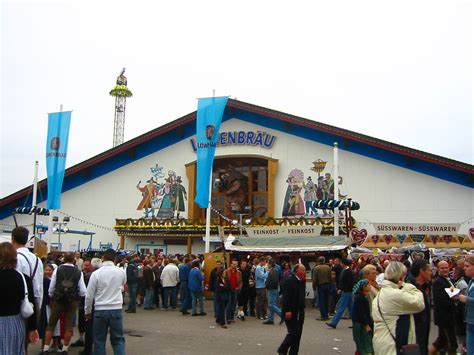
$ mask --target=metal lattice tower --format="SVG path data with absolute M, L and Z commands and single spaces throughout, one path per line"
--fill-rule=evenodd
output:
M 116 82 L 116 86 L 111 90 L 109 94 L 115 97 L 115 111 L 114 122 L 113 143 L 113 147 L 116 147 L 124 142 L 125 111 L 126 107 L 126 101 L 127 97 L 131 97 L 132 93 L 127 86 L 127 79 L 124 75 L 125 69 L 125 67 L 117 78 Z

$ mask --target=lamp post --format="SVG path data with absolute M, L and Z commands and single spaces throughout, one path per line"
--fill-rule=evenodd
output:
M 243 225 L 242 227 L 243 220 L 243 216 L 248 215 L 251 211 L 251 207 L 249 206 L 245 206 L 243 211 L 235 210 L 231 211 L 235 214 L 239 216 L 239 236 L 242 236 L 243 232 Z M 237 223 L 233 223 L 234 225 Z M 236 222 L 235 220 L 234 222 Z
M 64 216 L 62 221 L 60 222 L 58 216 L 53 216 L 52 218 L 53 226 L 53 230 L 52 228 L 53 233 L 57 233 L 58 235 L 58 243 L 59 251 L 63 250 L 62 249 L 61 242 L 61 234 L 62 232 L 67 233 L 69 229 L 65 226 L 70 222 L 70 217 L 68 216 Z

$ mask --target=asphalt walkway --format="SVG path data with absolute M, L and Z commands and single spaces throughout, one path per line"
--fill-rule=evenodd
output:
M 286 335 L 286 329 L 285 325 L 278 326 L 279 318 L 275 318 L 275 325 L 263 325 L 261 320 L 251 317 L 247 317 L 246 321 L 237 320 L 226 329 L 223 329 L 215 323 L 212 308 L 212 301 L 206 299 L 205 304 L 207 316 L 200 317 L 184 316 L 179 311 L 144 310 L 140 306 L 135 314 L 124 313 L 124 327 L 127 354 L 194 354 L 276 354 L 278 346 Z M 300 350 L 300 354 L 354 354 L 355 350 L 349 320 L 341 320 L 337 329 L 330 329 L 322 322 L 316 320 L 319 315 L 319 311 L 309 308 L 307 310 Z M 37 355 L 41 351 L 39 343 L 29 347 L 29 354 Z M 69 354 L 79 354 L 80 348 L 70 348 Z M 107 348 L 107 354 L 113 354 L 112 349 L 108 343 Z M 77 339 L 77 328 L 72 341 Z

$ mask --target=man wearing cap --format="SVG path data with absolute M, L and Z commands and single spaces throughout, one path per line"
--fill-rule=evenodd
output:
M 307 176 L 307 181 L 305 184 L 303 181 L 303 188 L 305 189 L 304 196 L 305 206 L 305 210 L 306 216 L 313 216 L 317 217 L 317 212 L 313 205 L 313 202 L 317 199 L 316 192 L 316 187 L 313 181 L 312 180 L 311 176 Z M 310 215 L 310 211 L 311 209 L 311 213 Z

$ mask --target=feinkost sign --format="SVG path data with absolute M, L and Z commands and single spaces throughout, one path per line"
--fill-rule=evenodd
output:
M 322 229 L 322 225 L 315 225 L 313 226 L 284 226 L 256 227 L 246 227 L 245 229 L 249 237 L 289 237 L 316 236 L 320 236 Z

